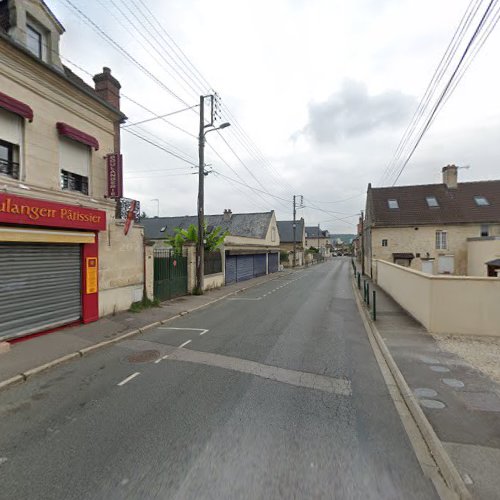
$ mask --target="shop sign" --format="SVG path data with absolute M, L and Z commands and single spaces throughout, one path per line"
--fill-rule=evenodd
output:
M 116 199 L 117 198 L 121 198 L 123 195 L 123 186 L 122 163 L 123 162 L 122 155 L 118 153 L 108 154 L 106 158 L 107 160 L 107 172 L 108 184 L 107 197 Z
M 64 204 L 37 199 L 23 197 L 0 193 L 0 223 L 4 223 L 66 228 L 91 230 L 96 231 L 106 229 L 106 213 L 105 211 Z
M 98 289 L 98 268 L 97 261 L 98 263 L 97 257 L 86 257 L 86 285 L 85 290 L 86 294 L 90 294 L 97 293 Z

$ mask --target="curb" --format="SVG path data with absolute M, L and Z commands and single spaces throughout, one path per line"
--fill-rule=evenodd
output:
M 368 311 L 363 305 L 362 298 L 354 280 L 352 283 L 355 294 L 358 307 L 362 311 L 371 332 L 398 387 L 400 393 L 424 440 L 447 486 L 463 500 L 470 500 L 472 496 L 443 445 L 423 411 L 401 372 L 398 367 Z
M 228 297 L 267 282 L 278 279 L 281 276 L 277 276 L 265 281 L 259 282 L 231 292 L 213 300 L 165 319 L 151 323 L 139 328 L 127 332 L 109 340 L 103 341 L 89 346 L 72 353 L 63 356 L 44 364 L 28 370 L 3 381 L 0 381 L 0 391 L 18 383 L 23 382 L 35 375 L 71 360 L 82 357 L 102 348 L 109 346 L 133 336 L 141 334 L 150 329 L 179 318 L 204 307 L 211 305 Z

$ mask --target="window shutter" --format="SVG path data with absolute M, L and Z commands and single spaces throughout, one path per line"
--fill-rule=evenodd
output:
M 9 143 L 17 145 L 21 145 L 22 133 L 22 118 L 13 113 L 0 109 L 0 139 Z
M 60 169 L 85 177 L 89 177 L 90 153 L 90 147 L 60 136 L 59 142 L 60 152 Z

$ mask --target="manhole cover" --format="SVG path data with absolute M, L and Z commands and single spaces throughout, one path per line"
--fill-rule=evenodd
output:
M 160 352 L 156 350 L 144 350 L 146 351 L 141 351 L 130 355 L 126 358 L 128 362 L 133 363 L 141 363 L 153 361 L 159 358 Z
M 439 360 L 436 359 L 428 356 L 423 355 L 418 358 L 423 362 L 427 364 L 439 364 Z
M 414 394 L 419 398 L 432 398 L 437 396 L 437 392 L 435 390 L 428 388 L 417 388 L 413 390 Z

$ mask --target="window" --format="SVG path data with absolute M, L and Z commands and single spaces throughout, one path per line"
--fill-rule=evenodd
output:
M 80 192 L 84 194 L 89 194 L 89 187 L 90 151 L 90 147 L 72 140 L 61 136 L 59 141 L 60 151 L 61 185 L 61 189 Z
M 474 196 L 474 200 L 477 206 L 487 206 L 489 205 L 489 201 L 483 196 Z
M 21 144 L 22 134 L 22 119 L 18 116 L 0 108 L 0 174 L 6 175 L 18 179 L 20 174 L 19 157 L 19 149 Z
M 27 24 L 27 47 L 29 51 L 37 57 L 42 59 L 42 44 L 43 40 L 42 33 L 31 26 Z
M 387 247 L 388 245 L 388 240 L 386 239 L 382 239 L 382 247 Z
M 397 209 L 399 208 L 398 201 L 395 199 L 388 199 L 388 205 L 390 209 Z
M 436 249 L 441 250 L 447 249 L 447 232 L 445 231 L 436 231 Z
M 432 196 L 428 196 L 430 197 L 426 197 L 426 199 L 428 207 L 439 207 L 438 201 L 437 201 L 436 197 Z
M 489 235 L 489 226 L 486 224 L 482 224 L 480 229 L 480 233 L 481 237 L 488 237 Z

